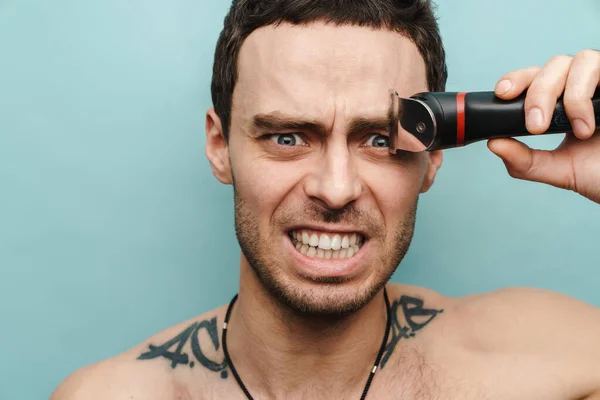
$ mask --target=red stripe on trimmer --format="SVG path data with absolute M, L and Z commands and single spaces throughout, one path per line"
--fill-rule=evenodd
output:
M 457 94 L 456 102 L 457 106 L 457 131 L 456 144 L 460 146 L 464 145 L 465 137 L 465 100 L 466 92 L 461 92 Z

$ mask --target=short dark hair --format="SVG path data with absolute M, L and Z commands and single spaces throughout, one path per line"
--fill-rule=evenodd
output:
M 431 91 L 445 91 L 447 72 L 446 58 L 432 2 L 428 0 L 234 0 L 224 22 L 224 27 L 217 42 L 214 61 L 211 89 L 213 105 L 216 113 L 221 120 L 224 136 L 228 140 L 231 121 L 232 98 L 238 75 L 238 59 L 240 50 L 244 41 L 252 32 L 260 27 L 285 23 L 304 25 L 320 21 L 336 25 L 352 25 L 368 27 L 375 29 L 387 29 L 406 35 L 417 47 L 425 62 L 428 88 Z

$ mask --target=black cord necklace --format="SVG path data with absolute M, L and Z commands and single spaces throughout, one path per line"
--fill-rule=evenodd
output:
M 384 297 L 386 305 L 386 312 L 387 318 L 385 334 L 377 356 L 373 367 L 369 375 L 368 379 L 361 396 L 361 400 L 365 400 L 375 374 L 378 368 L 386 346 L 388 339 L 391 326 L 391 309 L 387 292 L 384 286 Z M 254 400 L 242 380 L 234 366 L 228 352 L 226 339 L 228 322 L 234 305 L 238 297 L 237 293 L 229 304 L 226 314 L 223 326 L 222 339 L 223 349 L 225 357 L 225 360 L 240 387 L 245 394 L 248 400 Z

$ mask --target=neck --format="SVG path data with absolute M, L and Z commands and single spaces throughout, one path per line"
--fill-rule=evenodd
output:
M 251 394 L 256 397 L 263 396 L 271 398 L 289 398 L 290 393 L 306 395 L 307 390 L 344 394 L 343 398 L 360 396 L 378 353 L 385 331 L 387 315 L 382 291 L 368 304 L 360 310 L 347 316 L 335 318 L 322 318 L 302 314 L 285 307 L 264 288 L 246 261 L 242 257 L 239 297 L 229 320 L 227 343 L 232 361 Z

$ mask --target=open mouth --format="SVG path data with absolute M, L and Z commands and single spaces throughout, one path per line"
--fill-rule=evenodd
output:
M 304 229 L 290 231 L 288 234 L 297 251 L 310 258 L 329 259 L 346 259 L 351 258 L 360 251 L 365 242 L 365 238 L 359 233 L 327 233 Z

